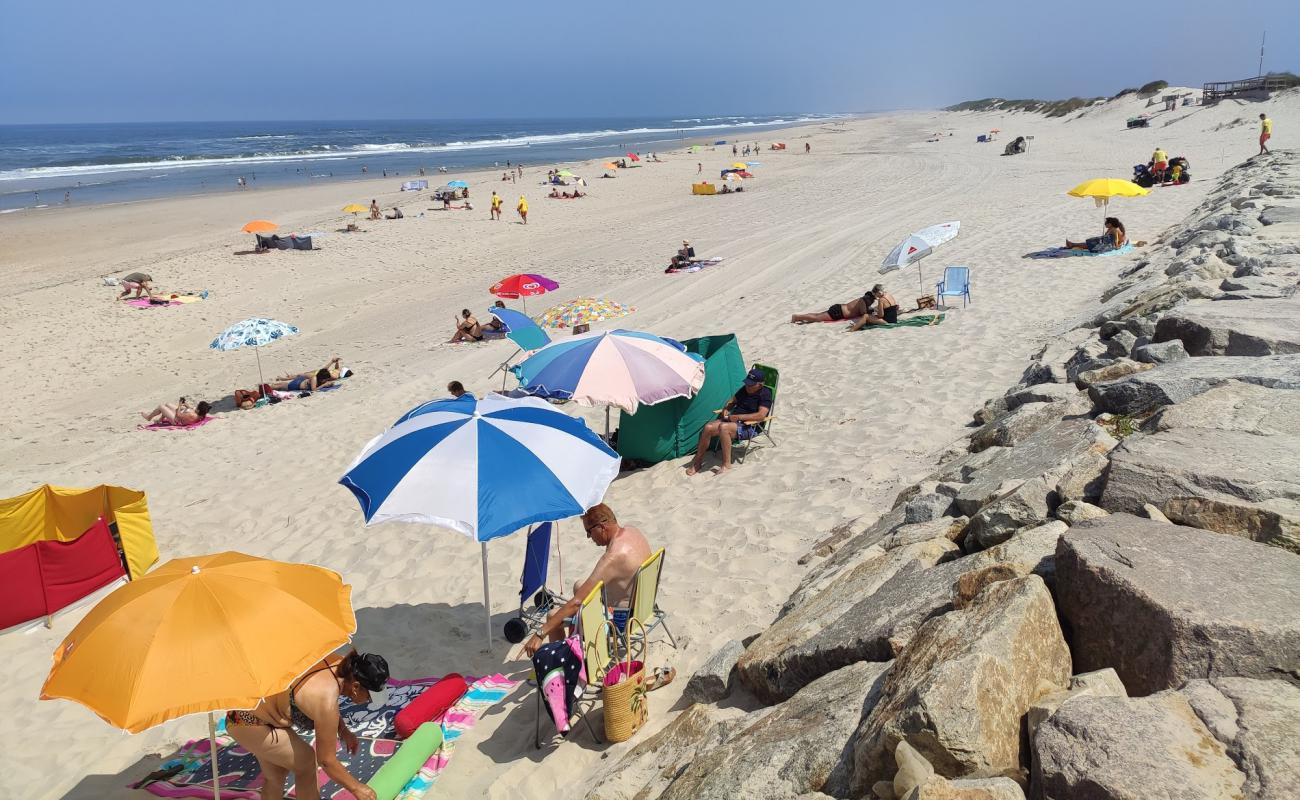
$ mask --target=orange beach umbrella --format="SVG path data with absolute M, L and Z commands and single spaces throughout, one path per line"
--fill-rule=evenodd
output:
M 247 223 L 242 229 L 243 232 L 256 234 L 270 232 L 276 230 L 279 226 L 275 223 L 268 220 L 254 220 Z

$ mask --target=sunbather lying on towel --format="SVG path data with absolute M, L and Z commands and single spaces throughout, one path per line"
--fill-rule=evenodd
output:
M 849 331 L 857 331 L 868 325 L 897 323 L 899 307 L 897 302 L 891 295 L 884 291 L 882 284 L 876 284 L 866 297 L 872 298 L 874 305 L 874 314 L 872 309 L 850 326 Z
M 1101 236 L 1091 237 L 1080 243 L 1066 241 L 1065 249 L 1085 250 L 1095 253 L 1100 253 L 1120 249 L 1127 241 L 1124 225 L 1116 218 L 1108 216 L 1105 220 L 1105 229 Z
M 773 402 L 772 390 L 765 385 L 766 375 L 761 369 L 755 368 L 749 371 L 741 387 L 722 409 L 718 418 L 706 424 L 701 433 L 695 456 L 687 471 L 687 475 L 694 475 L 700 470 L 705 454 L 715 436 L 720 440 L 722 464 L 713 471 L 719 475 L 731 468 L 731 448 L 733 439 L 743 441 L 754 438 L 762 432 Z
M 313 372 L 305 372 L 292 375 L 281 376 L 275 381 L 268 384 L 273 390 L 295 392 L 314 391 L 331 385 L 341 377 L 340 357 L 335 356 L 323 367 Z
M 856 298 L 846 303 L 832 305 L 825 311 L 796 314 L 792 316 L 791 322 L 797 324 L 839 321 L 846 319 L 855 320 L 866 315 L 874 301 L 874 295 L 869 291 L 860 298 Z
M 463 309 L 461 313 L 462 318 L 458 323 L 454 334 L 448 343 L 457 343 L 467 341 L 483 341 L 483 327 L 471 313 L 469 309 Z
M 206 401 L 200 401 L 197 406 L 191 407 L 186 398 L 182 397 L 177 404 L 161 404 L 151 411 L 141 412 L 141 416 L 148 422 L 152 423 L 158 421 L 173 425 L 192 425 L 201 421 L 208 415 L 211 405 Z

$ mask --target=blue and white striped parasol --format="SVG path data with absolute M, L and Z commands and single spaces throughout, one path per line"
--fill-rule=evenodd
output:
M 221 332 L 210 344 L 210 348 L 222 351 L 227 351 L 249 346 L 254 347 L 259 371 L 259 385 L 264 382 L 258 348 L 285 337 L 297 334 L 300 330 L 295 326 L 268 318 L 250 318 L 233 325 Z
M 427 402 L 404 414 L 392 427 L 369 442 L 340 481 L 360 502 L 367 526 L 387 521 L 424 523 L 450 528 L 482 544 L 485 602 L 490 617 L 485 543 L 534 523 L 576 516 L 599 502 L 620 468 L 620 459 L 582 420 L 566 415 L 537 397 L 511 398 L 496 394 L 477 400 L 471 396 Z

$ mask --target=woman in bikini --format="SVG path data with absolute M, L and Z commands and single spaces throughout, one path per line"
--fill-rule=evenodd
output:
M 871 292 L 863 296 L 842 304 L 836 304 L 829 307 L 826 311 L 797 314 L 792 316 L 791 322 L 797 324 L 839 321 L 846 319 L 855 319 L 866 315 L 872 300 Z
M 483 341 L 483 330 L 481 325 L 468 309 L 463 309 L 461 313 L 462 319 L 458 324 L 455 333 L 448 343 L 457 343 L 467 341 Z
M 191 407 L 185 397 L 176 404 L 161 404 L 151 411 L 140 413 L 147 422 L 153 423 L 156 419 L 159 423 L 174 425 L 193 425 L 205 419 L 211 408 L 210 402 L 200 401 L 195 407 Z
M 331 385 L 340 377 L 341 361 L 336 355 L 324 367 L 314 372 L 307 372 L 283 376 L 268 384 L 273 390 L 294 392 L 313 391 Z
M 320 800 L 317 764 L 330 779 L 344 787 L 358 800 L 376 800 L 375 791 L 352 776 L 337 758 L 336 749 L 340 739 L 350 754 L 358 750 L 358 739 L 343 723 L 339 714 L 339 698 L 346 697 L 357 703 L 371 703 L 371 692 L 383 692 L 389 676 L 387 661 L 376 654 L 360 654 L 354 650 L 343 656 L 331 655 L 318 662 L 284 692 L 265 698 L 252 710 L 231 711 L 227 715 L 227 731 L 232 738 L 257 758 L 264 779 L 261 800 L 282 800 L 289 772 L 294 774 L 296 796 L 302 800 Z M 315 750 L 299 734 L 315 731 Z
M 868 310 L 866 314 L 856 321 L 850 326 L 849 331 L 857 331 L 868 325 L 893 324 L 898 322 L 899 304 L 889 293 L 885 292 L 881 284 L 876 284 L 864 299 L 869 298 L 875 306 L 875 314 Z

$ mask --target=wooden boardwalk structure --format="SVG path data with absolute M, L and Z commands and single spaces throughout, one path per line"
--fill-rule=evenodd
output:
M 1287 88 L 1290 84 L 1289 79 L 1283 76 L 1267 75 L 1258 77 L 1234 81 L 1205 83 L 1203 87 L 1202 104 L 1211 104 L 1226 98 L 1247 97 L 1253 99 L 1267 99 L 1271 92 Z

